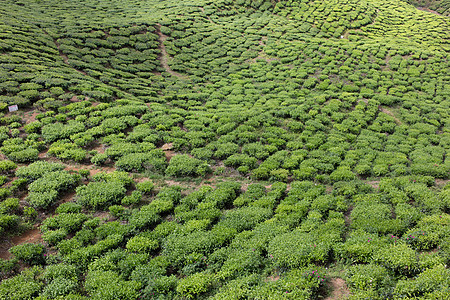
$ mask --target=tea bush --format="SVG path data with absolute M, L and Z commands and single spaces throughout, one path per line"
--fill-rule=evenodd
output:
M 9 251 L 19 260 L 24 262 L 30 265 L 41 265 L 45 263 L 45 256 L 44 258 L 45 249 L 44 245 L 40 244 L 25 243 L 23 244 L 11 247 Z
M 204 176 L 212 170 L 207 163 L 203 161 L 198 159 L 192 158 L 186 155 L 176 155 L 172 157 L 166 170 L 165 174 L 169 176 L 181 177 L 186 176 Z
M 113 204 L 120 203 L 126 192 L 126 188 L 122 185 L 115 182 L 91 182 L 87 185 L 78 187 L 76 190 L 77 196 L 77 202 L 83 206 L 88 208 L 97 209 L 105 207 Z
M 14 277 L 4 280 L 0 284 L 0 294 L 2 298 L 9 299 L 30 299 L 38 296 L 44 285 L 44 284 L 39 278 L 42 273 L 42 269 L 36 266 L 31 268 L 23 270 L 20 274 Z

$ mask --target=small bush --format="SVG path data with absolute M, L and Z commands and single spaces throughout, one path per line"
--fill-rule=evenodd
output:
M 198 298 L 202 294 L 207 292 L 210 288 L 213 282 L 214 278 L 211 274 L 203 273 L 196 273 L 196 274 L 189 276 L 185 278 L 181 279 L 177 286 L 176 290 L 179 295 L 184 298 L 189 299 Z
M 51 163 L 43 161 L 37 161 L 27 166 L 21 167 L 16 171 L 16 176 L 30 180 L 28 181 L 33 181 L 39 178 L 48 173 L 62 170 L 65 168 L 64 165 L 56 163 Z
M 87 185 L 78 187 L 76 190 L 78 203 L 85 207 L 96 209 L 102 208 L 111 205 L 119 203 L 125 195 L 126 191 L 125 187 L 115 182 L 91 182 Z
M 143 253 L 151 252 L 151 251 L 155 250 L 159 247 L 159 243 L 155 240 L 144 236 L 135 236 L 128 241 L 126 245 L 126 249 L 132 252 Z
M 151 194 L 152 190 L 153 192 L 154 185 L 152 181 L 148 180 L 145 181 L 141 182 L 140 182 L 136 184 L 136 186 L 137 190 L 138 190 L 145 194 Z
M 17 165 L 12 161 L 7 160 L 4 160 L 0 161 L 0 173 L 7 173 L 17 168 Z
M 169 165 L 166 170 L 166 175 L 171 176 L 179 177 L 188 176 L 203 176 L 212 171 L 208 164 L 204 161 L 194 158 L 192 158 L 187 155 L 176 155 L 170 160 Z
M 44 255 L 45 251 L 45 247 L 40 244 L 36 244 L 27 243 L 11 247 L 9 251 L 18 259 L 30 265 L 40 265 L 45 263 L 45 259 Z
M 58 207 L 55 212 L 59 214 L 64 213 L 80 213 L 82 208 L 83 207 L 79 204 L 72 202 L 66 202 L 68 203 L 63 203 L 60 205 Z

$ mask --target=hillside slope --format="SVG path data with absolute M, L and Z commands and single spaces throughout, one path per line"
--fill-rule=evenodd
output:
M 78 0 L 4 0 L 0 8 L 0 233 L 5 234 L 0 246 L 0 299 L 337 299 L 346 295 L 351 299 L 445 299 L 449 297 L 450 229 L 450 21 L 445 0 L 426 2 L 441 15 L 418 9 L 405 1 L 383 0 L 293 0 L 289 1 L 249 0 Z M 8 112 L 16 104 L 19 111 Z

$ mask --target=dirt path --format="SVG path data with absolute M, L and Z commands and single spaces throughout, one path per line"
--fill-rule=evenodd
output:
M 0 258 L 4 259 L 8 259 L 12 256 L 11 255 L 8 251 L 11 247 L 21 244 L 26 243 L 38 243 L 43 242 L 40 231 L 37 227 L 34 228 L 25 232 L 19 236 L 16 236 L 8 238 L 2 238 L 0 241 Z
M 174 71 L 169 67 L 168 62 L 168 61 L 170 57 L 167 52 L 164 44 L 165 40 L 166 42 L 167 36 L 162 33 L 161 30 L 161 24 L 158 23 L 156 29 L 157 34 L 158 36 L 159 44 L 158 48 L 160 49 L 161 53 L 159 57 L 162 66 L 168 73 L 181 79 L 187 79 L 187 77 L 181 74 Z
M 326 300 L 338 300 L 347 299 L 350 294 L 350 292 L 344 280 L 340 278 L 332 278 L 330 283 L 330 287 L 332 291 L 330 296 L 324 299 Z
M 441 16 L 443 15 L 439 13 L 438 12 L 425 7 L 417 7 L 417 9 L 423 11 L 435 14 Z
M 215 25 L 217 25 L 217 24 L 213 22 L 211 18 L 207 15 L 208 16 L 206 16 L 209 22 Z M 203 7 L 199 7 L 199 8 L 203 14 L 205 11 Z
M 382 107 L 380 107 L 380 111 L 394 118 L 395 121 L 397 125 L 402 125 L 402 123 L 394 114 L 394 113 L 387 109 Z
M 86 165 L 78 165 L 80 166 L 72 165 L 66 165 L 65 169 L 64 170 L 70 171 L 74 171 L 78 172 L 79 170 L 84 169 L 89 170 L 90 174 L 90 176 L 93 176 L 101 172 L 110 173 L 116 171 L 116 168 L 112 167 L 99 167 L 92 165 L 84 166 Z
M 71 65 L 70 64 L 68 58 L 68 56 L 61 51 L 59 42 L 54 38 L 49 35 L 47 31 L 43 30 L 43 31 L 45 34 L 50 36 L 58 51 L 60 56 L 62 57 L 64 63 L 66 64 L 76 71 L 84 75 L 87 75 L 87 73 L 81 70 L 77 69 Z

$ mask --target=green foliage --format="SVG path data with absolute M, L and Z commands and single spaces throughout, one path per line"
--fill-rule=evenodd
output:
M 85 288 L 88 293 L 92 299 L 104 299 L 104 300 L 121 298 L 119 299 L 136 299 L 139 295 L 138 291 L 141 286 L 141 284 L 135 281 L 128 281 L 124 280 L 116 273 L 112 271 L 92 271 L 87 274 L 85 284 Z
M 76 190 L 77 196 L 77 202 L 83 206 L 89 208 L 97 209 L 105 207 L 113 204 L 120 203 L 121 199 L 125 196 L 126 190 L 124 186 L 112 181 L 110 182 L 91 182 L 87 185 L 78 187 Z
M 0 9 L 0 111 L 0 150 L 7 159 L 0 162 L 0 232 L 6 234 L 25 223 L 48 217 L 41 226 L 44 240 L 58 252 L 46 259 L 49 266 L 74 265 L 77 273 L 61 271 L 61 275 L 17 275 L 18 269 L 6 262 L 4 269 L 9 278 L 0 283 L 0 299 L 160 299 L 193 298 L 230 299 L 319 299 L 325 289 L 325 269 L 311 264 L 332 266 L 342 260 L 353 299 L 380 299 L 399 298 L 448 299 L 448 273 L 442 265 L 449 263 L 449 199 L 445 183 L 449 178 L 449 88 L 448 84 L 449 22 L 445 17 L 421 11 L 402 1 L 306 1 L 230 0 L 189 3 L 174 0 L 120 1 L 55 1 L 5 0 Z M 126 172 L 100 173 L 84 180 L 75 197 L 79 203 L 62 204 L 50 218 L 48 209 L 64 192 L 73 189 L 81 180 L 62 170 L 67 166 L 43 161 L 64 160 L 113 167 Z M 194 188 L 191 183 L 179 183 L 184 188 L 161 188 L 161 175 L 180 177 L 204 177 L 212 166 L 215 171 L 204 187 Z M 446 1 L 409 1 L 447 15 L 449 6 Z M 142 172 L 153 181 L 135 185 L 128 172 Z M 92 218 L 81 213 L 82 209 L 107 209 L 111 214 L 96 212 L 100 217 Z M 40 213 L 10 195 L 44 210 Z M 9 105 L 18 105 L 20 111 L 6 113 Z M 279 181 L 271 185 L 256 180 Z
M 88 216 L 82 213 L 61 213 L 59 214 L 48 218 L 44 220 L 41 227 L 41 231 L 45 232 L 49 230 L 63 229 L 70 233 L 74 233 L 80 229 L 84 222 L 88 220 Z
M 44 252 L 45 254 L 45 249 L 44 245 L 40 244 L 25 243 L 23 244 L 11 247 L 9 251 L 19 260 L 24 262 L 30 265 L 42 265 L 45 261 Z
M 395 272 L 401 274 L 410 274 L 416 272 L 418 265 L 416 256 L 416 252 L 405 243 L 398 243 L 381 249 L 374 253 L 374 260 L 378 263 Z
M 193 275 L 180 280 L 178 284 L 176 290 L 179 295 L 184 298 L 189 299 L 195 298 L 208 291 L 208 290 L 213 282 L 214 277 L 209 274 L 203 273 L 197 273 Z
M 28 179 L 29 181 L 33 181 L 41 177 L 47 173 L 63 170 L 64 168 L 63 164 L 44 162 L 46 161 L 39 161 L 32 163 L 27 166 L 21 167 L 16 171 L 16 176 Z
M 378 290 L 382 291 L 388 288 L 391 280 L 389 273 L 387 269 L 381 266 L 372 264 L 368 264 L 366 265 L 354 265 L 349 267 L 346 271 L 347 283 L 352 291 L 357 291 Z
M 163 173 L 167 165 L 166 159 L 161 151 L 157 150 L 146 153 L 132 153 L 126 154 L 119 158 L 116 163 L 116 167 L 120 170 L 131 172 L 132 171 L 141 172 L 145 170 L 153 172 Z
M 158 241 L 152 239 L 144 236 L 135 236 L 128 241 L 126 245 L 126 249 L 132 252 L 142 253 L 150 252 L 157 249 L 159 245 Z
M 332 235 L 328 234 L 318 237 L 320 236 L 305 233 L 297 230 L 277 236 L 273 240 L 269 245 L 268 250 L 268 254 L 272 256 L 277 266 L 284 268 L 293 268 L 305 266 L 312 262 L 325 262 L 329 257 L 330 247 L 333 240 L 337 238 Z
M 44 284 L 39 278 L 42 273 L 42 269 L 38 267 L 34 267 L 32 268 L 26 269 L 16 276 L 2 281 L 0 284 L 0 296 L 5 299 L 15 299 L 20 300 L 31 299 L 37 296 L 40 292 Z
M 189 157 L 188 155 L 175 155 L 170 161 L 165 173 L 169 176 L 181 177 L 184 176 L 204 176 L 212 170 L 207 163 L 201 160 Z
M 17 168 L 17 166 L 14 162 L 7 160 L 4 160 L 0 161 L 0 173 L 7 173 Z
M 140 182 L 136 184 L 136 189 L 140 191 L 145 194 L 151 194 L 152 190 L 153 192 L 154 185 L 152 181 L 150 180 L 147 180 Z

